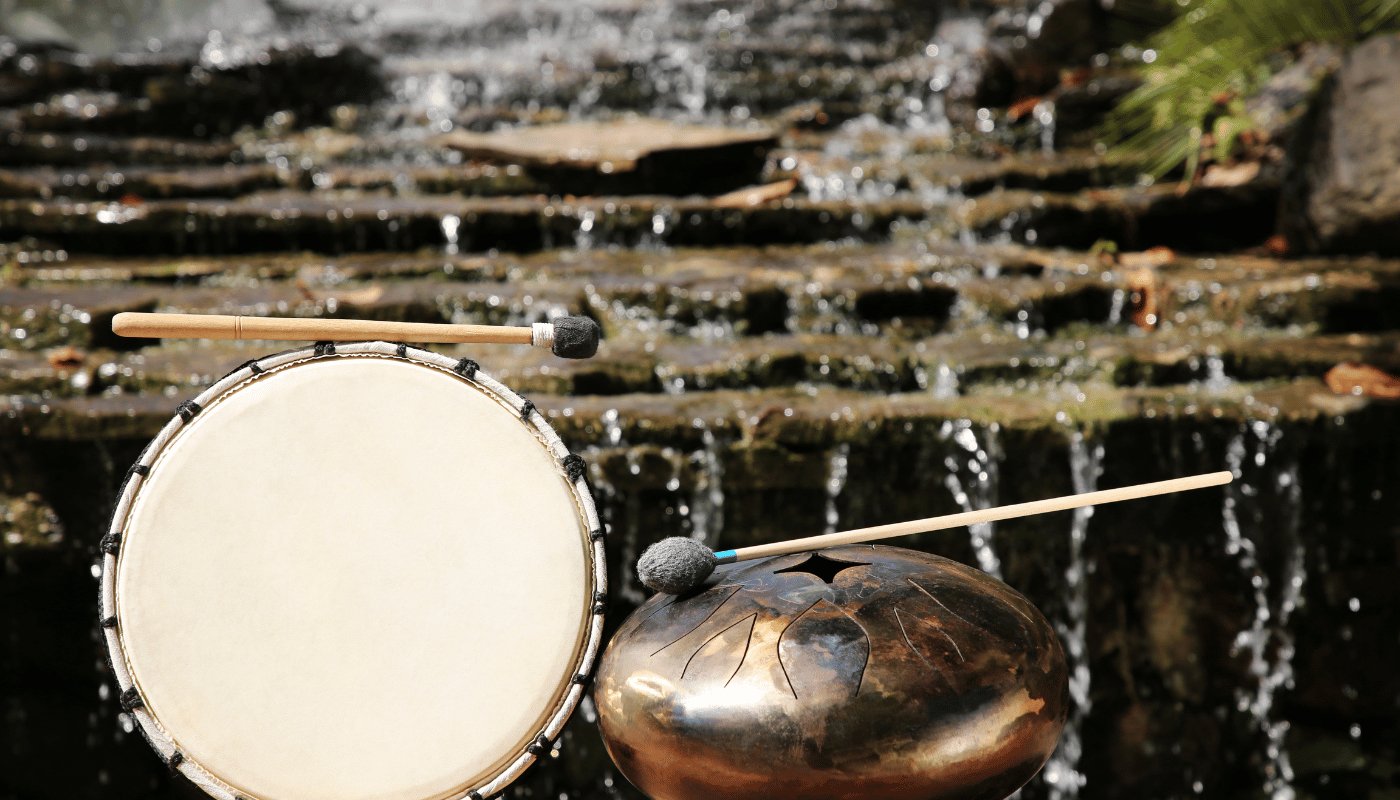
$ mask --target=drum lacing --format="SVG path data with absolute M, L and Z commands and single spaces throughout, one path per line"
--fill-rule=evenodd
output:
M 590 531 L 589 538 L 590 542 L 597 542 L 605 538 L 605 533 L 602 527 Z
M 175 750 L 166 763 L 168 767 L 172 772 L 177 771 L 185 759 L 181 751 Z
M 190 422 L 196 415 L 202 411 L 202 407 L 193 401 L 185 401 L 177 406 L 177 413 L 185 423 Z
M 325 356 L 334 355 L 336 351 L 334 343 L 329 341 L 316 342 L 313 348 L 314 356 Z
M 584 475 L 587 465 L 583 458 L 579 455 L 570 453 L 561 460 L 561 465 L 571 481 L 577 481 Z
M 119 703 L 122 710 L 129 713 L 139 709 L 144 708 L 144 701 L 135 687 L 131 687 L 120 694 L 119 699 Z
M 520 411 L 520 418 L 524 421 L 529 421 L 532 414 L 537 410 L 535 405 L 530 400 L 521 398 L 524 400 Z
M 118 531 L 106 533 L 99 542 L 99 550 L 106 554 L 114 556 L 118 554 L 122 538 L 122 533 Z
M 142 464 L 138 461 L 129 468 L 126 476 L 128 480 L 132 475 L 147 476 L 150 471 L 150 466 Z
M 594 603 L 593 610 L 593 614 L 603 614 L 606 610 L 606 595 L 602 592 L 595 591 L 593 598 Z
M 251 359 L 239 367 L 239 369 L 246 369 L 255 375 L 262 374 L 265 370 L 258 365 L 258 359 Z
M 101 619 L 101 627 L 105 629 L 113 629 L 117 627 L 118 621 L 115 616 L 109 616 Z
M 460 375 L 469 379 L 474 379 L 476 374 L 479 369 L 479 364 L 470 358 L 461 358 L 453 368 L 453 371 Z
M 542 732 L 537 738 L 527 749 L 528 752 L 538 757 L 546 755 L 553 749 L 553 745 Z

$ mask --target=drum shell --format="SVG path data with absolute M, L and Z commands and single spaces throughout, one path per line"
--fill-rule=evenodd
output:
M 627 778 L 656 800 L 699 800 L 703 798 L 1005 798 L 1035 774 L 1054 750 L 1067 713 L 1067 675 L 1063 652 L 1049 623 L 1024 597 L 983 573 L 947 559 L 896 548 L 864 545 L 823 550 L 816 572 L 844 569 L 830 578 L 802 571 L 807 553 L 730 567 L 688 597 L 655 596 L 633 613 L 613 639 L 600 663 L 595 692 L 600 727 L 609 752 Z

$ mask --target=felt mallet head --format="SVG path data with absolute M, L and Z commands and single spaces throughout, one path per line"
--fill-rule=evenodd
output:
M 550 348 L 554 355 L 564 358 L 575 359 L 591 358 L 597 351 L 600 338 L 600 328 L 593 319 L 581 316 L 563 316 L 552 320 L 553 330 Z
M 648 547 L 639 560 L 637 567 L 638 577 L 643 584 L 654 591 L 671 594 L 681 594 L 702 584 L 713 572 L 718 562 L 712 550 L 701 543 L 687 537 L 668 537 Z

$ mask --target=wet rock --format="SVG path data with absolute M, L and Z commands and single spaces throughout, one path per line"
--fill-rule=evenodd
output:
M 1103 5 L 1095 0 L 1054 0 L 997 11 L 987 22 L 991 42 L 982 57 L 981 78 L 974 95 L 974 101 L 980 106 L 1003 106 L 1020 97 L 1041 94 L 1059 83 L 1061 70 L 1084 65 L 1108 43 L 1108 17 Z
M 264 190 L 284 187 L 290 178 L 273 166 L 253 164 L 210 167 L 188 167 L 177 170 L 131 168 L 115 169 L 57 170 L 50 168 L 0 170 L 0 198 L 27 198 L 47 200 L 57 198 L 84 199 L 125 199 L 129 201 L 181 197 L 231 197 Z
M 358 195 L 339 200 L 332 196 L 274 192 L 230 201 L 153 201 L 136 204 L 0 201 L 0 225 L 19 234 L 61 243 L 69 252 L 195 254 L 312 250 L 332 253 L 371 250 L 407 250 L 425 246 L 450 246 L 464 251 L 501 250 L 528 251 L 575 243 L 632 245 L 645 240 L 677 245 L 756 244 L 821 241 L 834 237 L 884 239 L 894 221 L 924 218 L 931 210 L 919 198 L 899 197 L 873 203 L 787 199 L 778 204 L 738 209 L 718 208 L 704 199 L 606 198 L 565 201 L 530 198 L 377 197 Z
M 1286 206 L 1283 226 L 1292 243 L 1316 252 L 1400 254 L 1400 181 L 1394 166 L 1400 159 L 1400 123 L 1394 110 L 1400 106 L 1400 80 L 1392 67 L 1400 57 L 1400 36 L 1376 36 L 1353 49 L 1318 100 L 1314 133 L 1300 160 L 1294 180 L 1301 201 Z
M 1159 185 L 1144 189 L 1102 189 L 1074 195 L 1040 194 L 1018 191 L 995 192 L 962 205 L 958 219 L 962 226 L 984 236 L 1005 236 L 1017 241 L 1041 245 L 1086 248 L 1103 239 L 1137 250 L 1160 245 L 1191 251 L 1211 251 L 1259 244 L 1274 231 L 1278 186 L 1263 181 L 1240 186 L 1222 187 L 1197 186 L 1184 190 L 1172 185 Z
M 132 348 L 134 340 L 124 340 L 111 333 L 111 320 L 118 313 L 125 311 L 150 311 L 156 308 L 159 298 L 151 291 L 134 287 L 112 287 L 108 288 L 73 288 L 63 291 L 54 291 L 0 288 L 0 339 L 9 347 L 20 349 L 38 349 L 63 344 L 76 345 L 87 348 Z
M 178 166 L 193 164 L 219 164 L 240 159 L 235 144 L 225 141 L 206 141 L 137 136 L 120 138 L 94 134 L 43 134 L 11 131 L 0 132 L 0 165 L 30 167 L 35 165 L 80 166 L 96 163 L 125 165 L 130 164 L 164 164 Z
M 0 496 L 0 558 L 25 557 L 27 551 L 56 549 L 63 545 L 64 535 L 62 525 L 52 508 L 47 506 L 39 495 L 31 492 L 19 497 Z
M 591 195 L 606 194 L 659 194 L 676 196 L 723 193 L 758 182 L 769 150 L 777 144 L 777 136 L 770 131 L 677 125 L 657 120 L 637 119 L 606 123 L 571 123 L 520 128 L 505 132 L 486 134 L 456 133 L 445 136 L 442 143 L 467 157 L 518 165 L 557 194 Z

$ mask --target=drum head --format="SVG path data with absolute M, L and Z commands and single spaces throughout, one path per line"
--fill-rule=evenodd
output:
M 605 575 L 600 528 L 576 457 L 570 454 L 534 407 L 476 369 L 475 364 L 383 342 L 296 351 L 251 363 L 184 406 L 133 467 L 104 546 L 102 615 L 122 700 L 160 755 L 215 797 L 261 800 L 421 800 L 482 796 L 498 792 L 549 748 L 580 698 L 599 644 Z

